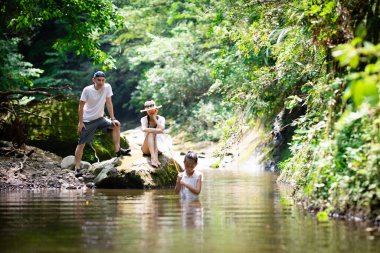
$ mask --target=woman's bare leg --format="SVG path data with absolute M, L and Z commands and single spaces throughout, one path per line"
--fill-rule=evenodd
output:
M 148 133 L 146 137 L 142 146 L 142 151 L 144 154 L 151 155 L 151 160 L 152 166 L 158 166 L 158 156 L 156 152 L 155 151 L 155 138 L 156 134 L 150 133 Z
M 154 138 L 154 151 L 156 158 L 157 164 L 160 165 L 161 165 L 161 164 L 158 158 L 158 152 L 157 139 L 157 135 L 155 135 Z
M 148 135 L 146 135 L 143 143 L 141 148 L 142 152 L 146 155 L 150 155 L 149 147 L 148 142 Z

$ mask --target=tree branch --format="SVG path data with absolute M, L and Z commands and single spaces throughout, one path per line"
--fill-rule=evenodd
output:
M 71 90 L 71 86 L 69 85 L 65 85 L 67 86 L 55 87 L 41 87 L 31 88 L 28 90 L 33 91 L 43 91 L 58 90 Z
M 51 96 L 52 94 L 48 93 L 50 92 L 42 91 L 32 90 L 28 91 L 22 90 L 17 90 L 15 91 L 0 91 L 0 96 L 6 96 L 19 94 L 22 95 L 40 95 Z

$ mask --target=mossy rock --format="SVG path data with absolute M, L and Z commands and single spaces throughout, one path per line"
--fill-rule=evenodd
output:
M 96 187 L 101 188 L 116 189 L 127 188 L 127 183 L 125 180 L 124 176 L 112 165 L 108 165 L 102 170 L 94 180 Z
M 161 163 L 161 168 L 153 168 L 149 163 L 150 158 L 144 157 L 134 162 L 134 163 L 130 168 L 126 169 L 125 177 L 129 188 L 140 188 L 144 189 L 173 187 L 176 182 L 178 172 L 182 170 L 181 166 L 172 158 L 166 155 L 160 155 L 159 159 Z M 123 165 L 120 166 L 123 167 Z
M 39 148 L 50 151 L 64 157 L 74 154 L 78 139 L 77 128 L 78 120 L 78 101 L 73 99 L 67 100 L 48 99 L 43 102 L 35 104 L 30 104 L 30 110 L 34 115 L 22 115 L 20 116 L 23 121 L 27 123 L 27 144 L 39 147 Z M 99 131 L 94 138 L 92 146 L 93 146 L 100 160 L 106 160 L 115 156 L 114 146 L 112 141 L 112 137 L 110 133 L 104 133 Z M 95 153 L 89 145 L 87 145 L 82 160 L 87 161 L 92 163 L 97 161 Z M 121 147 L 129 147 L 127 141 L 123 138 L 121 138 Z M 39 115 L 43 117 L 36 117 L 35 115 Z
M 141 189 L 164 188 L 170 188 L 174 186 L 176 182 L 178 171 L 182 171 L 182 169 L 178 163 L 172 158 L 166 155 L 160 155 L 159 159 L 161 163 L 161 168 L 153 168 L 149 163 L 150 158 L 144 157 L 135 161 L 132 166 L 126 166 L 126 162 L 131 158 L 127 156 L 121 159 L 121 164 L 119 165 L 112 160 L 107 161 L 94 165 L 97 171 L 101 170 L 95 179 L 94 182 L 97 188 L 128 188 Z
M 112 133 L 110 130 L 109 132 L 97 131 L 97 133 L 96 133 L 93 141 L 90 145 L 86 145 L 86 147 L 84 151 L 82 160 L 93 162 L 97 162 L 98 161 L 96 157 L 93 148 L 96 150 L 96 154 L 98 157 L 100 162 L 101 161 L 102 161 L 110 159 L 115 156 L 115 151 L 113 142 L 112 137 Z M 129 146 L 127 141 L 125 138 L 121 137 L 120 139 L 120 143 L 121 147 L 126 148 L 130 147 Z
M 168 187 L 169 186 L 175 186 L 176 181 L 178 173 L 178 171 L 182 169 L 181 168 L 179 164 L 173 159 L 168 159 L 165 165 L 165 169 L 157 169 L 155 170 L 151 173 L 153 181 L 155 182 L 155 185 Z

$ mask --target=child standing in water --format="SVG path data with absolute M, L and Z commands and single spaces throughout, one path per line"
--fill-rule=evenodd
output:
M 202 173 L 194 169 L 197 165 L 198 158 L 196 152 L 189 151 L 185 156 L 184 161 L 185 171 L 178 173 L 175 189 L 176 193 L 180 193 L 181 199 L 192 200 L 197 199 L 199 194 L 200 194 L 202 185 L 203 177 Z

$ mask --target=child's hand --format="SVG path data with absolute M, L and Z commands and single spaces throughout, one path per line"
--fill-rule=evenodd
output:
M 177 182 L 180 182 L 182 179 L 183 173 L 181 172 L 179 172 L 177 176 Z
M 180 181 L 180 185 L 185 186 L 187 187 L 187 183 L 186 185 L 185 180 L 181 179 Z

